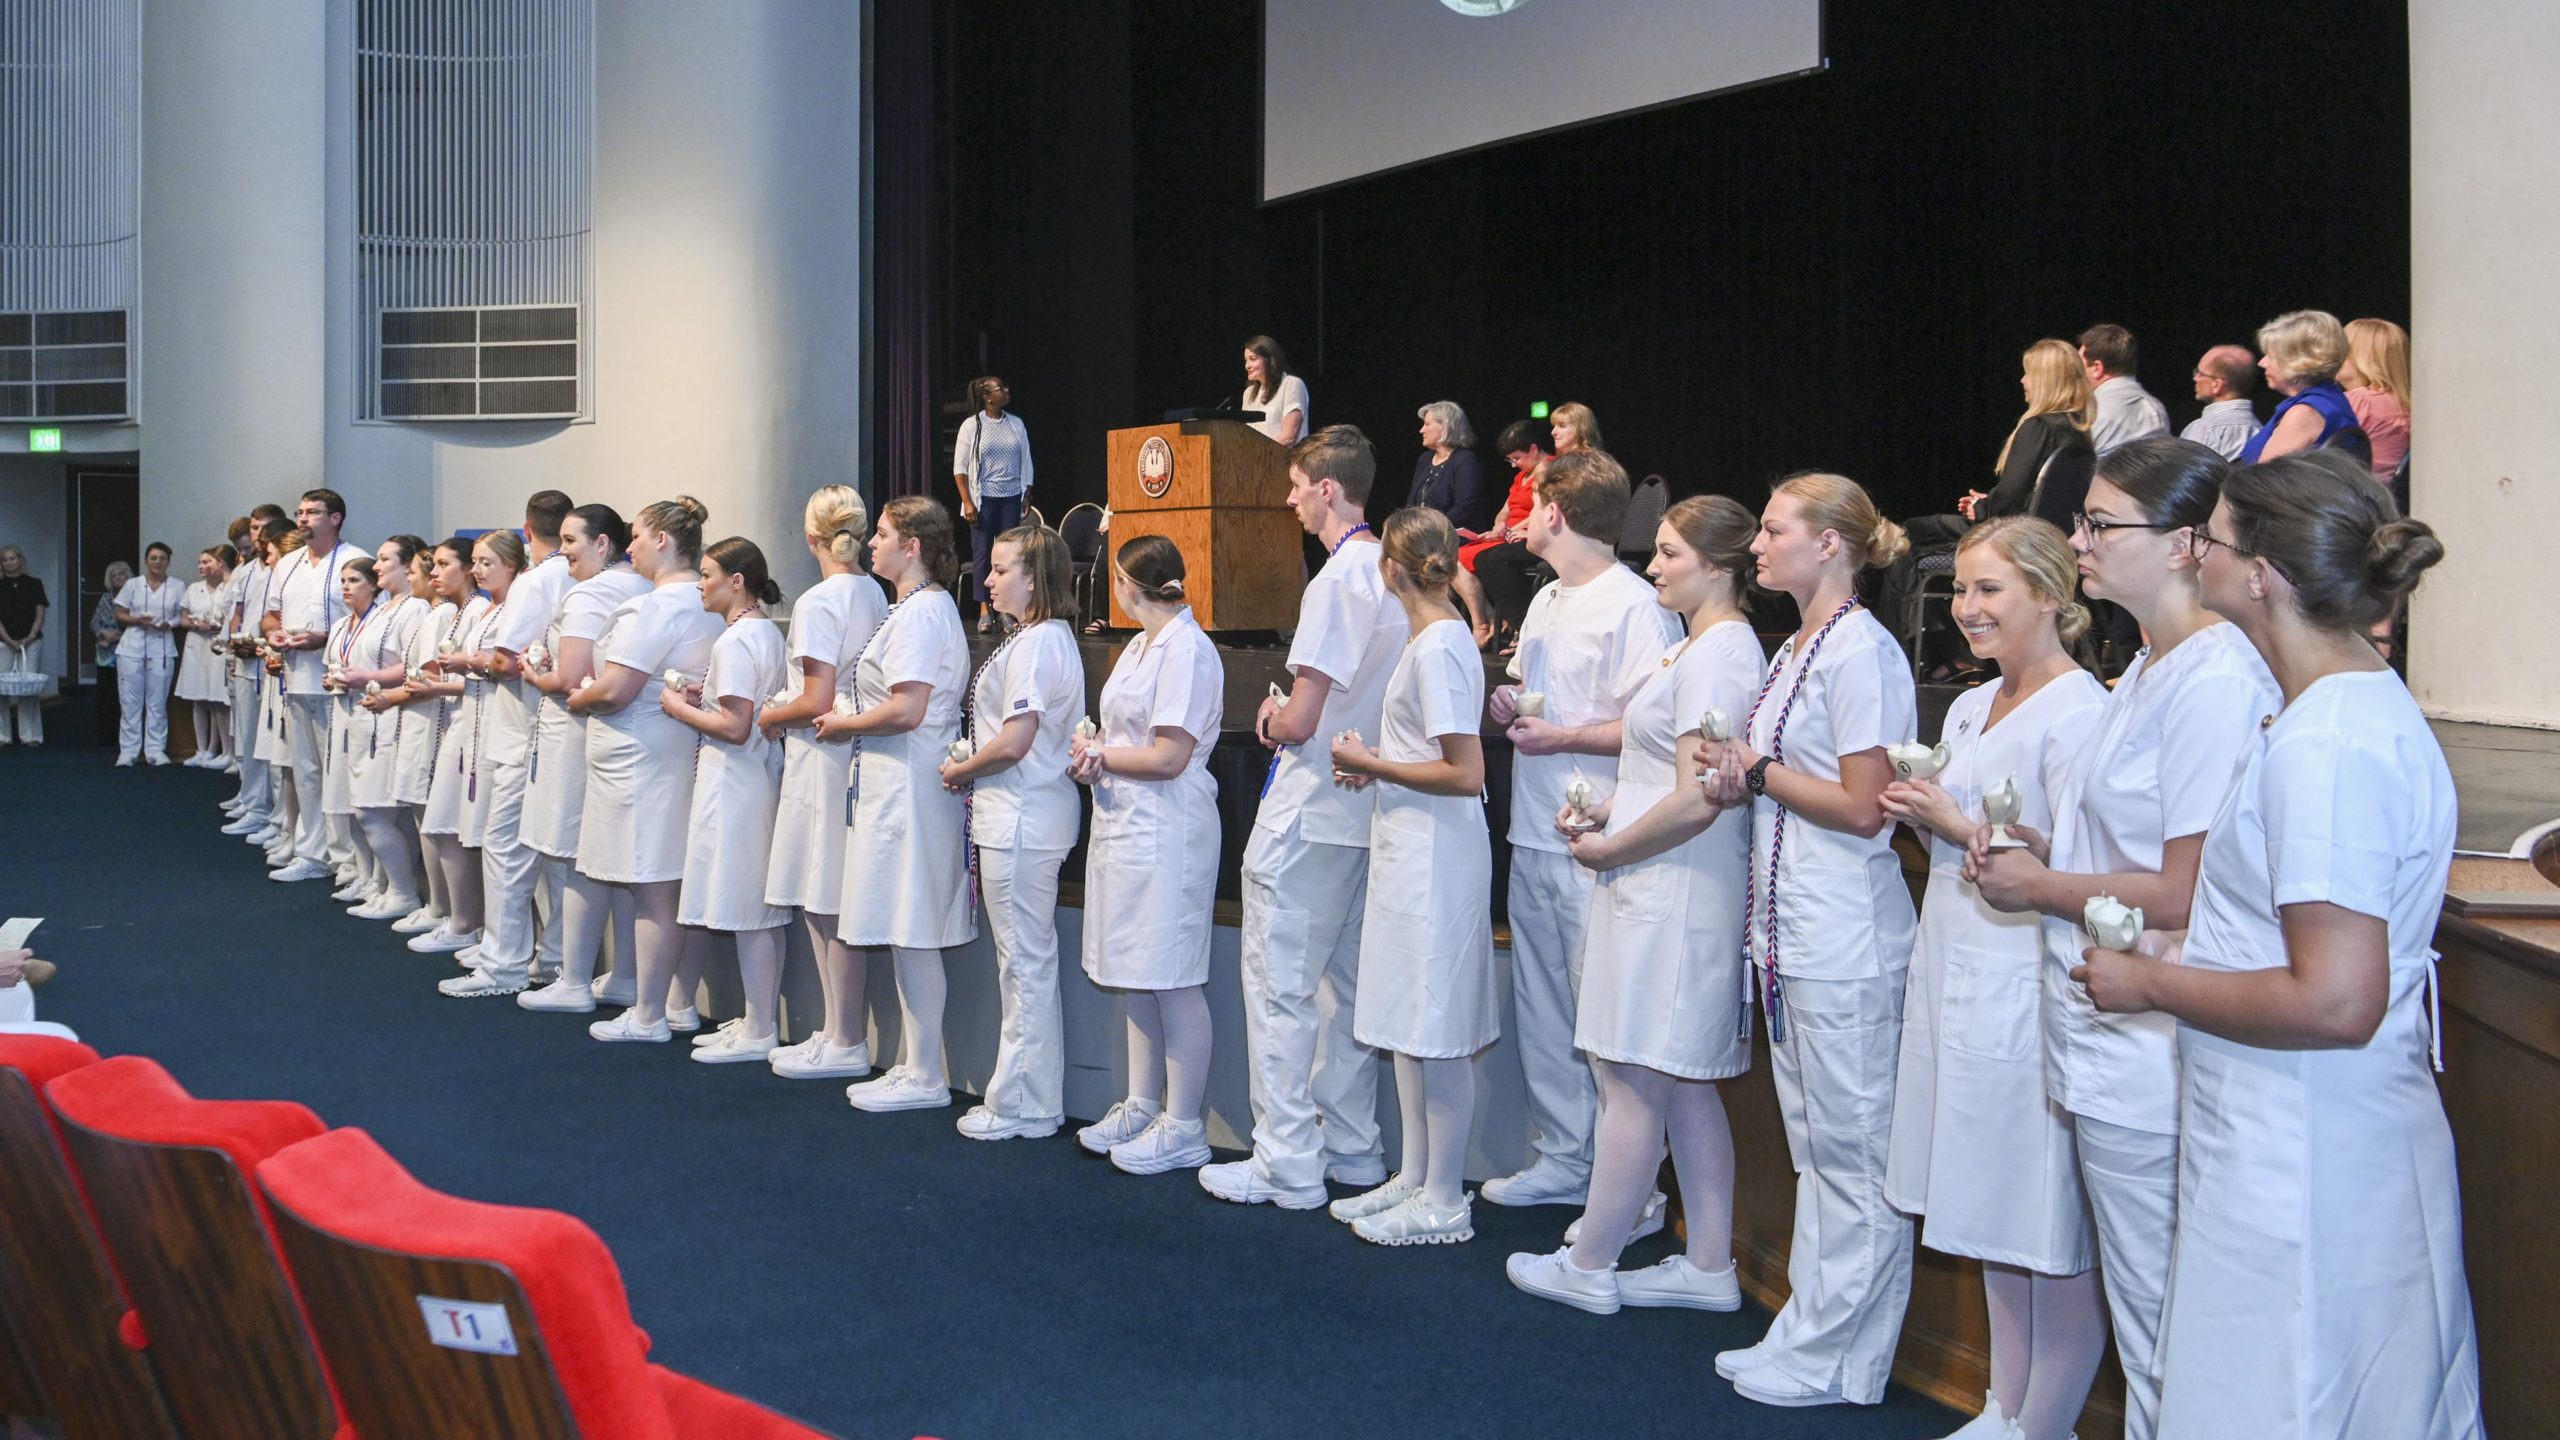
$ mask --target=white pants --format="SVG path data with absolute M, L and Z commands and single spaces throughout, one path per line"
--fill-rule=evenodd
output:
M 480 851 L 484 886 L 484 923 L 480 967 L 508 977 L 520 977 L 533 962 L 538 922 L 535 911 L 536 869 L 541 856 L 520 841 L 520 825 L 528 780 L 527 766 L 519 764 L 493 767 L 493 797 Z
M 2162 1386 L 2157 1364 L 2177 1208 L 2179 1159 L 2178 1136 L 2135 1129 L 2074 1115 L 2081 1165 L 2099 1240 L 2101 1275 L 2126 1386 L 2125 1440 L 2150 1440 L 2156 1433 Z
M 324 776 L 322 767 L 328 759 L 329 712 L 333 702 L 329 695 L 287 694 L 284 699 L 284 735 L 291 754 L 290 773 L 296 807 L 292 857 L 322 863 L 329 863 L 329 835 L 323 795 Z
M 534 965 L 536 974 L 547 976 L 559 974 L 565 948 L 563 920 L 566 882 L 574 863 L 531 851 L 535 864 L 533 894 L 537 932 Z
M 1376 1114 L 1376 1055 L 1352 1036 L 1368 857 L 1366 849 L 1306 841 L 1294 823 L 1285 833 L 1254 827 L 1242 861 L 1241 979 L 1245 1008 L 1255 1156 L 1274 1184 L 1291 1187 L 1322 1185 L 1329 1156 L 1363 1160 L 1382 1153 Z
M 247 816 L 262 823 L 271 817 L 272 806 L 270 766 L 254 754 L 261 721 L 261 687 L 252 680 L 234 677 L 231 682 L 231 754 L 240 767 L 241 793 Z
M 167 748 L 170 660 L 157 655 L 144 658 L 119 656 L 114 667 L 120 705 L 119 728 L 119 759 L 147 758 L 165 761 Z
M 1586 1178 L 1590 1168 L 1597 1099 L 1596 1076 L 1575 1046 L 1577 1005 L 1588 916 L 1597 876 L 1567 854 L 1519 846 L 1511 851 L 1507 911 L 1512 937 L 1514 1034 L 1523 1069 L 1536 1154 Z
M 43 740 L 40 696 L 29 695 L 0 703 L 0 743 L 20 742 L 39 743 Z M 12 644 L 0 643 L 0 673 L 32 672 L 41 669 L 41 659 L 34 650 L 22 651 Z M 11 732 L 14 716 L 14 738 Z
M 978 856 L 986 929 L 995 951 L 1001 1008 L 999 1047 L 983 1099 L 992 1111 L 1008 1118 L 1044 1121 L 1062 1119 L 1065 1057 L 1059 983 L 1060 958 L 1056 914 L 1059 869 L 1067 852 L 981 848 Z
M 1789 1275 L 1791 1295 L 1768 1332 L 1773 1364 L 1785 1375 L 1810 1385 L 1834 1389 L 1854 1403 L 1877 1403 L 1883 1396 L 1912 1282 L 1912 1222 L 1885 1200 L 1884 1179 L 1898 1067 L 1904 972 L 1846 982 L 1785 978 L 1785 1040 L 1771 1045 L 1772 1071 L 1797 1182 Z

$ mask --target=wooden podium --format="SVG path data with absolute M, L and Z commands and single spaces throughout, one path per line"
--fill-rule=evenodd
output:
M 1288 476 L 1285 449 L 1239 420 L 1193 420 L 1115 430 L 1106 438 L 1111 551 L 1139 536 L 1162 535 L 1174 542 L 1187 562 L 1186 590 L 1197 620 L 1206 631 L 1273 630 L 1294 626 L 1302 585 L 1302 529 L 1287 504 Z M 1126 628 L 1136 623 L 1112 601 L 1112 624 Z

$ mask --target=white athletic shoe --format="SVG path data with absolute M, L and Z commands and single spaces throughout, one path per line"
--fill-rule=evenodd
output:
M 527 990 L 517 995 L 516 1002 L 521 1008 L 533 1011 L 550 1011 L 574 1013 L 592 1013 L 597 1007 L 597 1001 L 590 986 L 573 984 L 561 980 L 556 980 L 539 988 Z
M 1354 1234 L 1368 1242 L 1385 1246 L 1462 1243 L 1474 1237 L 1470 1197 L 1463 1195 L 1455 1205 L 1444 1208 L 1433 1204 L 1418 1192 L 1402 1204 L 1351 1223 Z
M 1742 1298 L 1736 1268 L 1731 1264 L 1715 1272 L 1700 1270 L 1678 1253 L 1650 1266 L 1631 1271 L 1618 1270 L 1617 1290 L 1624 1304 L 1635 1307 L 1667 1307 L 1729 1312 L 1739 1310 Z
M 873 1067 L 866 1042 L 847 1047 L 832 1044 L 820 1032 L 797 1044 L 778 1048 L 767 1057 L 769 1066 L 777 1076 L 794 1079 L 857 1078 L 871 1074 Z
M 1333 1202 L 1328 1211 L 1338 1221 L 1349 1223 L 1385 1212 L 1403 1204 L 1418 1193 L 1418 1187 L 1398 1174 L 1369 1191 Z
M 1996 1397 L 1986 1394 L 1982 1412 L 1943 1440 L 2005 1440 L 2022 1433 L 2015 1424 L 2004 1415 Z
M 263 826 L 264 822 L 256 817 L 242 813 L 221 827 L 219 833 L 234 836 L 246 836 L 252 834 Z
M 1794 1408 L 1844 1404 L 1849 1403 L 1838 1389 L 1813 1385 L 1790 1376 L 1773 1364 L 1766 1364 L 1739 1374 L 1733 1382 L 1736 1393 L 1756 1402 L 1776 1407 Z
M 766 1060 L 776 1047 L 776 1036 L 770 1034 L 760 1037 L 751 1035 L 742 1022 L 735 1022 L 715 1033 L 710 1043 L 697 1045 L 691 1051 L 692 1061 L 707 1064 L 722 1064 Z
M 476 968 L 482 957 L 481 945 L 476 942 L 454 953 L 457 963 L 465 969 Z
M 145 756 L 146 765 L 154 768 L 167 767 L 172 763 L 169 756 L 164 753 L 156 753 Z
M 457 933 L 439 924 L 437 928 L 415 936 L 406 945 L 413 952 L 425 954 L 450 953 L 464 949 L 477 942 L 479 931 Z
M 246 843 L 262 850 L 271 849 L 281 837 L 281 830 L 270 820 L 262 823 L 260 827 L 249 832 L 246 838 Z
M 690 1043 L 693 1047 L 698 1048 L 721 1042 L 733 1032 L 741 1030 L 745 1027 L 745 1017 L 739 1016 L 723 1022 L 715 1029 L 693 1035 Z
M 1221 1199 L 1240 1204 L 1272 1203 L 1282 1209 L 1303 1210 L 1324 1207 L 1329 1197 L 1322 1184 L 1303 1187 L 1282 1186 L 1268 1176 L 1258 1160 L 1249 1157 L 1242 1160 L 1204 1166 L 1197 1172 L 1200 1185 L 1208 1193 Z
M 447 916 L 421 904 L 389 927 L 397 934 L 421 934 L 441 928 Z
M 1512 1284 L 1523 1292 L 1545 1298 L 1597 1315 L 1615 1314 L 1621 1307 L 1619 1277 L 1615 1267 L 1595 1272 L 1583 1270 L 1572 1262 L 1569 1245 L 1549 1254 L 1514 1253 L 1506 1260 L 1506 1272 Z
M 459 998 L 479 998 L 517 994 L 526 990 L 526 981 L 522 978 L 503 980 L 493 978 L 490 972 L 484 969 L 475 968 L 470 973 L 439 982 L 438 989 L 445 996 Z
M 1158 1103 L 1130 1098 L 1115 1103 L 1098 1122 L 1078 1129 L 1077 1140 L 1082 1147 L 1095 1154 L 1109 1154 L 1115 1146 L 1134 1138 L 1145 1129 L 1162 1110 Z
M 360 882 L 343 884 L 331 894 L 331 899 L 342 903 L 362 901 L 370 892 L 366 886 Z
M 1109 1150 L 1112 1165 L 1129 1174 L 1152 1175 L 1180 1168 L 1195 1168 L 1209 1162 L 1212 1153 L 1205 1139 L 1205 1123 L 1200 1120 L 1181 1122 L 1166 1114 L 1158 1114 L 1139 1134 Z
M 956 1129 L 963 1137 L 985 1141 L 996 1141 L 1014 1138 L 1045 1138 L 1056 1133 L 1063 1121 L 1057 1117 L 1041 1120 L 1001 1115 L 988 1106 L 981 1104 L 973 1107 L 956 1122 Z
M 934 1084 L 926 1081 L 920 1072 L 906 1065 L 896 1065 L 880 1078 L 849 1086 L 846 1093 L 849 1103 L 855 1108 L 870 1113 L 888 1113 L 900 1111 L 948 1107 L 951 1099 L 947 1084 Z
M 360 879 L 359 873 L 352 863 L 335 865 L 332 872 L 338 886 L 345 887 L 356 885 Z
M 627 1006 L 637 1003 L 637 982 L 635 977 L 622 974 L 608 974 L 604 981 L 593 986 L 598 1002 Z
M 1587 1204 L 1587 1175 L 1578 1174 L 1552 1158 L 1542 1157 L 1522 1172 L 1485 1182 L 1481 1196 L 1492 1203 L 1508 1206 L 1528 1206 L 1548 1204 Z
M 136 757 L 128 755 L 119 755 L 114 764 L 116 768 L 131 768 L 137 763 Z
M 375 921 L 396 921 L 404 918 L 416 908 L 416 902 L 408 896 L 382 895 L 355 906 L 349 907 L 348 913 L 356 918 Z
M 1717 1353 L 1713 1364 L 1719 1376 L 1729 1381 L 1736 1380 L 1745 1373 L 1759 1369 L 1771 1363 L 1774 1356 L 1769 1340 L 1765 1338 L 1751 1346 Z
M 671 1031 L 690 1034 L 702 1030 L 702 1024 L 698 1009 L 691 1007 L 670 1007 L 664 1011 L 667 1024 Z
M 286 883 L 297 883 L 325 878 L 331 873 L 323 863 L 305 858 L 292 860 L 269 874 L 271 880 Z
M 635 1011 L 627 1010 L 615 1018 L 592 1023 L 589 1028 L 590 1037 L 600 1041 L 665 1043 L 671 1039 L 671 1033 L 663 1021 L 645 1026 L 637 1021 Z
M 1627 1242 L 1631 1244 L 1636 1241 L 1663 1230 L 1667 1208 L 1667 1197 L 1662 1191 L 1653 1191 L 1638 1216 Z M 1564 1235 L 1564 1244 L 1568 1247 L 1578 1244 L 1582 1229 L 1582 1219 L 1578 1217 L 1568 1227 Z

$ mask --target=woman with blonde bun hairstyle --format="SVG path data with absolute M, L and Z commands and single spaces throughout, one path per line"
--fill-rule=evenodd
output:
M 1758 583 L 1795 599 L 1801 624 L 1770 662 L 1754 703 L 1716 750 L 1723 794 L 1750 797 L 1754 836 L 1743 901 L 1743 943 L 1755 992 L 1743 1015 L 1765 1015 L 1779 1106 L 1799 1175 L 1787 1302 L 1761 1343 L 1717 1356 L 1717 1369 L 1748 1399 L 1784 1406 L 1881 1401 L 1911 1284 L 1911 1222 L 1885 1199 L 1883 1179 L 1898 1050 L 1902 988 L 1914 931 L 1913 911 L 1880 796 L 1895 773 L 1885 748 L 1913 738 L 1918 722 L 1909 665 L 1891 634 L 1855 598 L 1859 572 L 1897 559 L 1909 542 L 1853 480 L 1809 471 L 1776 486 L 1752 546 Z

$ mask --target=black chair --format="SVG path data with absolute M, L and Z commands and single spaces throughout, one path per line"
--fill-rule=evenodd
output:
M 1080 616 L 1089 620 L 1097 617 L 1093 600 L 1098 588 L 1094 583 L 1103 546 L 1103 509 L 1087 501 L 1073 507 L 1062 516 L 1059 531 L 1070 555 L 1075 598 Z
M 1656 474 L 1647 476 L 1635 486 L 1630 498 L 1617 548 L 1620 558 L 1641 571 L 1649 562 L 1654 549 L 1655 536 L 1667 507 L 1667 482 L 1663 476 Z

